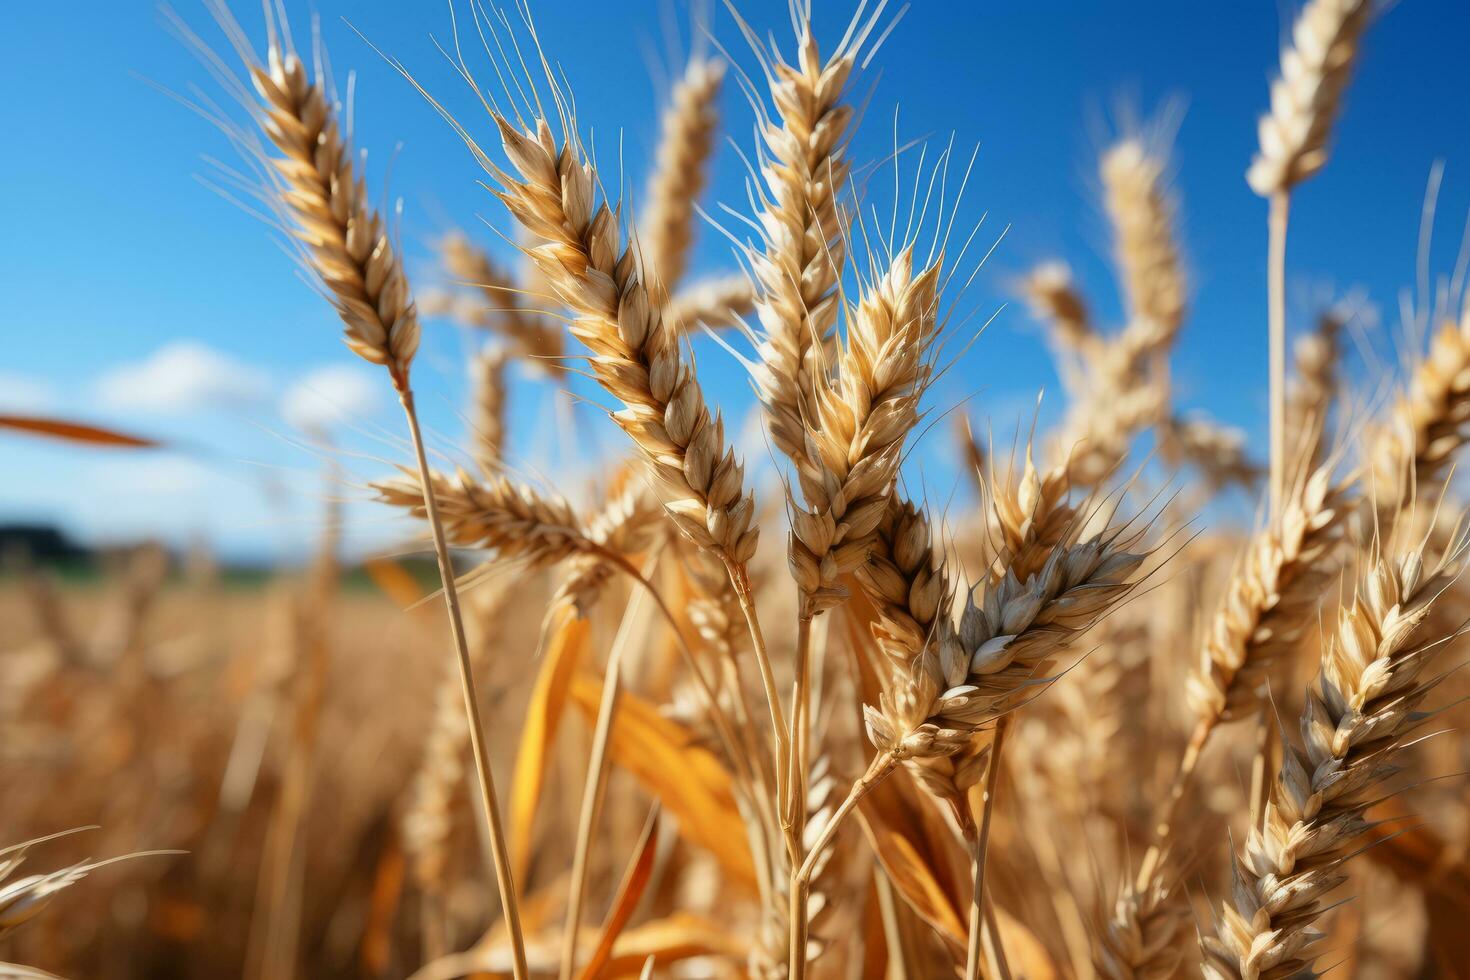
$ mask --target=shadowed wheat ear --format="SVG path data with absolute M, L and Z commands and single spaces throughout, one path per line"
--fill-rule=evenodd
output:
M 1141 890 L 1126 882 L 1116 901 L 1112 915 L 1099 931 L 1097 955 L 1094 962 L 1096 973 L 1104 980 L 1170 980 L 1178 976 L 1185 949 L 1188 908 L 1175 901 L 1164 884 L 1156 881 Z
M 732 275 L 697 281 L 681 288 L 670 300 L 669 316 L 686 330 L 692 330 L 701 325 L 711 329 L 730 326 L 737 323 L 752 308 L 754 301 L 754 286 L 744 274 Z
M 1465 545 L 1458 533 L 1446 554 L 1430 568 L 1421 545 L 1385 555 L 1372 548 L 1355 595 L 1345 604 L 1300 718 L 1301 747 L 1283 737 L 1283 753 L 1260 827 L 1251 827 L 1243 851 L 1235 858 L 1232 894 L 1222 907 L 1216 936 L 1205 939 L 1203 965 L 1210 980 L 1260 980 L 1317 975 L 1313 967 L 1322 935 L 1312 925 L 1326 909 L 1328 896 L 1347 879 L 1342 865 L 1361 849 L 1371 824 L 1365 813 L 1384 796 L 1384 783 L 1399 771 L 1394 762 L 1412 733 L 1433 714 L 1419 708 L 1445 674 L 1426 672 L 1432 660 L 1456 635 L 1428 634 L 1422 628 L 1434 602 L 1456 581 Z
M 575 557 L 553 600 L 553 605 L 569 601 L 581 616 L 585 616 L 600 597 L 607 582 L 617 569 L 602 555 L 608 552 L 631 556 L 648 550 L 660 537 L 665 527 L 662 506 L 654 495 L 638 480 L 629 479 L 621 489 L 610 496 L 600 511 L 587 521 L 587 537 L 601 552 Z
M 1454 453 L 1470 439 L 1470 304 L 1466 304 L 1459 321 L 1446 320 L 1434 334 L 1427 353 L 1414 370 L 1407 389 L 1394 406 L 1389 417 L 1372 444 L 1371 466 L 1378 479 L 1377 493 L 1381 502 L 1390 512 L 1416 493 L 1423 500 L 1428 489 L 1443 479 Z
M 684 276 L 693 239 L 694 208 L 705 185 L 719 120 L 716 105 L 725 71 L 723 62 L 694 56 L 688 63 L 682 77 L 677 81 L 662 116 L 660 137 L 653 171 L 646 192 L 645 210 L 639 224 L 640 239 L 645 249 L 644 260 L 650 278 L 656 277 L 667 291 L 673 292 Z
M 471 379 L 472 401 L 470 423 L 474 456 L 483 472 L 492 473 L 502 465 L 506 434 L 506 395 L 505 370 L 507 358 L 505 352 L 497 347 L 488 347 L 475 356 L 471 366 Z

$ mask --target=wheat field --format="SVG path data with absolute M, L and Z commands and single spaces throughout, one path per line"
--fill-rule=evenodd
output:
M 0 977 L 384 977 L 1131 978 L 1470 977 L 1470 844 L 1465 493 L 1454 472 L 1470 433 L 1470 316 L 1459 266 L 1395 338 L 1404 364 L 1354 362 L 1366 304 L 1344 292 L 1288 328 L 1290 203 L 1328 166 L 1360 53 L 1386 9 L 1368 0 L 1309 0 L 1295 13 L 1261 104 L 1257 152 L 1239 168 L 1258 201 L 1267 262 L 1238 327 L 1266 337 L 1267 425 L 1250 434 L 1184 410 L 1171 369 L 1195 296 L 1166 117 L 1118 129 L 1090 162 L 1124 321 L 1112 325 L 1063 259 L 1042 260 L 1012 282 L 1006 317 L 1029 318 L 1061 382 L 1059 415 L 1000 418 L 934 396 L 962 350 L 987 343 L 968 291 L 999 238 L 956 217 L 975 158 L 949 135 L 895 138 L 890 159 L 857 159 L 853 134 L 879 119 L 885 38 L 924 20 L 924 6 L 792 0 L 789 22 L 753 23 L 731 2 L 673 77 L 646 172 L 582 126 L 573 82 L 537 29 L 556 3 L 459 4 L 435 74 L 377 52 L 460 140 L 486 186 L 488 219 L 440 236 L 427 274 L 405 262 L 403 232 L 417 217 L 388 203 L 307 15 L 267 1 L 263 34 L 242 29 L 224 0 L 165 18 L 199 62 L 180 120 L 217 152 L 237 151 L 237 193 L 274 228 L 346 343 L 400 408 L 391 457 L 359 486 L 324 433 L 316 443 L 323 488 L 310 561 L 243 580 L 210 557 L 146 544 L 117 551 L 81 579 L 16 548 L 0 584 Z M 589 384 L 621 447 L 588 482 L 533 472 L 515 446 L 527 412 L 507 378 L 514 371 L 552 392 Z M 450 323 L 472 335 L 471 395 L 456 442 L 422 422 L 419 406 L 441 395 L 417 368 L 421 338 Z M 84 451 L 148 451 L 147 437 L 55 416 L 0 416 L 3 433 L 62 440 Z M 343 547 L 344 495 L 370 498 L 413 528 L 412 540 L 364 557 Z M 743 200 L 710 201 L 710 161 L 729 143 L 746 170 Z M 758 402 L 750 421 L 711 395 L 714 370 L 737 371 Z M 924 492 L 926 456 L 963 475 L 954 501 Z M 695 274 L 695 239 L 725 235 L 726 270 Z M 721 118 L 722 91 L 748 102 L 754 125 Z M 1230 494 L 1249 501 L 1246 521 L 1227 520 Z M 770 459 L 746 459 L 746 427 Z

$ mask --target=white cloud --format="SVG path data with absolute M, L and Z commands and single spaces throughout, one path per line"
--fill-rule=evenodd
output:
M 376 413 L 382 404 L 383 382 L 364 369 L 344 364 L 338 364 L 317 369 L 299 380 L 284 394 L 280 406 L 281 415 L 291 424 L 303 430 L 318 431 L 338 424 L 358 422 Z
M 178 341 L 164 346 L 142 361 L 119 366 L 104 374 L 97 382 L 97 397 L 106 407 L 122 410 L 135 410 L 165 414 L 175 414 L 204 409 L 238 409 L 260 403 L 269 393 L 269 380 L 263 372 L 214 349 L 192 341 Z
M 0 372 L 0 411 L 16 413 L 40 413 L 52 410 L 58 402 L 55 392 L 50 385 L 40 379 L 10 372 Z

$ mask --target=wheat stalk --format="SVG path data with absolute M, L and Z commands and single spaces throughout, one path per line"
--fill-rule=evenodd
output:
M 725 68 L 721 61 L 692 57 L 670 95 L 669 103 L 663 113 L 654 169 L 647 187 L 645 208 L 639 226 L 639 237 L 645 249 L 644 260 L 650 277 L 657 277 L 667 291 L 673 292 L 685 275 L 693 239 L 694 207 L 707 181 L 707 171 L 718 127 L 717 103 Z
M 1294 187 L 1320 170 L 1327 161 L 1327 141 L 1358 52 L 1360 39 L 1372 16 L 1373 4 L 1367 0 L 1309 0 L 1293 27 L 1292 44 L 1281 52 L 1280 77 L 1271 85 L 1271 108 L 1258 125 L 1259 151 L 1245 175 L 1253 191 L 1269 199 L 1268 291 L 1271 409 L 1271 511 L 1274 517 L 1282 505 L 1286 481 L 1285 324 L 1285 261 L 1290 196 Z
M 1458 540 L 1433 569 L 1427 566 L 1421 546 L 1390 555 L 1370 554 L 1355 596 L 1342 609 L 1331 645 L 1324 652 L 1320 671 L 1300 717 L 1302 747 L 1286 743 L 1261 826 L 1252 828 L 1235 863 L 1232 895 L 1222 906 L 1218 935 L 1205 940 L 1203 965 L 1208 978 L 1259 980 L 1312 975 L 1320 935 L 1311 926 L 1324 909 L 1327 896 L 1347 878 L 1341 866 L 1356 853 L 1369 826 L 1365 811 L 1382 797 L 1382 784 L 1397 772 L 1393 761 L 1413 731 L 1429 716 L 1418 707 L 1444 675 L 1424 673 L 1432 657 L 1450 638 L 1420 630 L 1434 602 L 1455 580 L 1463 546 Z
M 273 14 L 268 16 L 269 41 L 265 63 L 258 62 L 227 10 L 220 4 L 215 13 L 240 50 L 260 100 L 253 109 L 261 127 L 283 156 L 269 160 L 280 178 L 271 185 L 279 212 L 295 226 L 296 237 L 306 246 L 306 257 L 344 323 L 347 346 L 366 360 L 386 367 L 405 413 L 422 486 L 431 481 L 408 371 L 420 339 L 420 328 L 406 275 L 380 215 L 368 204 L 366 185 L 355 172 L 320 70 L 313 80 L 299 57 L 282 43 Z M 447 612 L 456 647 L 464 703 L 494 859 L 498 889 L 511 938 L 515 980 L 525 980 L 527 969 L 517 901 L 481 720 L 452 565 L 433 493 L 423 496 L 424 512 L 431 526 Z

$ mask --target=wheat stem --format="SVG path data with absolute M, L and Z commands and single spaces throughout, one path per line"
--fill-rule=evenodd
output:
M 1137 888 L 1142 891 L 1157 873 L 1172 835 L 1172 829 L 1177 810 L 1197 766 L 1204 747 L 1211 733 L 1220 720 L 1218 715 L 1201 718 L 1197 723 L 1178 765 L 1155 826 L 1154 838 L 1141 864 L 1137 880 Z
M 974 882 L 969 913 L 966 980 L 979 980 L 984 901 L 984 888 L 988 848 L 1002 751 L 1010 716 L 1002 716 L 997 724 L 993 739 L 985 785 L 983 809 L 979 832 L 972 842 L 971 855 L 974 868 Z M 1003 965 L 1005 960 L 1000 934 L 995 929 L 993 939 L 996 958 Z M 1002 965 L 1002 974 L 1008 974 L 1008 970 Z
M 806 950 L 808 930 L 807 909 L 807 888 L 798 880 L 800 866 L 804 856 L 801 852 L 806 820 L 807 774 L 807 746 L 810 724 L 810 667 L 813 616 L 801 613 L 798 617 L 797 643 L 792 706 L 792 728 L 788 761 L 788 798 L 785 802 L 783 823 L 790 828 L 788 838 L 793 849 L 790 863 L 789 964 L 788 978 L 799 980 L 806 975 Z
M 613 722 L 621 695 L 621 665 L 633 633 L 631 628 L 640 615 L 642 593 L 636 593 L 625 609 L 619 629 L 609 653 L 580 808 L 570 881 L 568 903 L 564 926 L 558 975 L 561 980 L 571 980 L 576 958 L 577 937 L 588 880 L 588 860 L 592 838 L 605 796 L 608 769 L 607 752 Z
M 1270 513 L 1273 521 L 1279 518 L 1284 494 L 1286 410 L 1285 372 L 1286 368 L 1285 325 L 1285 269 L 1286 241 L 1289 211 L 1289 192 L 1282 190 L 1271 195 L 1269 207 L 1268 288 L 1270 419 Z
M 529 977 L 514 882 L 487 749 L 453 568 L 443 527 L 439 515 L 413 394 L 405 378 L 401 385 L 395 377 L 410 433 L 423 490 L 426 515 L 431 528 L 449 622 L 456 648 L 466 713 L 470 731 L 470 742 L 480 790 L 483 810 L 486 815 L 499 893 L 513 952 L 513 975 L 516 980 L 525 980 Z
M 824 827 L 822 832 L 809 850 L 798 872 L 797 879 L 804 889 L 809 883 L 819 857 L 833 839 L 841 825 L 858 803 L 897 767 L 900 761 L 898 754 L 892 751 L 882 751 L 874 758 L 865 774 L 856 781 L 850 789 L 848 795 L 835 811 Z

